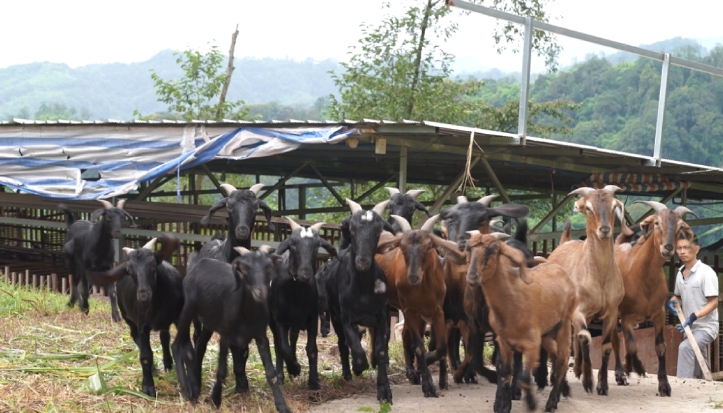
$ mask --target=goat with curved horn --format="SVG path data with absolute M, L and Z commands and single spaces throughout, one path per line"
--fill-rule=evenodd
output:
M 116 208 L 123 209 L 124 205 L 127 200 L 125 199 L 120 199 L 116 204 Z
M 372 210 L 374 212 L 381 216 L 384 211 L 384 210 L 389 202 L 389 200 L 385 200 L 375 205 Z
M 640 203 L 648 205 L 650 207 L 657 212 L 661 212 L 663 210 L 668 209 L 666 205 L 656 201 L 648 201 L 638 200 L 633 203 Z
M 616 185 L 607 185 L 602 189 L 604 190 L 613 193 L 613 194 L 624 190 Z
M 466 196 L 465 196 L 462 195 L 457 197 L 457 204 L 469 203 L 467 202 L 469 202 Z
M 441 215 L 437 214 L 427 219 L 423 225 L 420 229 L 422 231 L 431 232 L 434 226 L 439 219 Z
M 697 218 L 699 218 L 698 215 L 686 207 L 684 206 L 678 206 L 674 211 L 682 217 L 684 218 L 686 213 L 687 214 L 691 214 Z
M 348 207 L 349 205 L 352 214 L 356 213 L 358 211 L 362 211 L 363 209 L 359 204 L 352 200 L 347 198 L 344 199 L 346 200 Z
M 258 193 L 265 185 L 261 183 L 259 183 L 250 187 L 249 190 L 255 194 L 256 195 L 258 195 Z
M 220 185 L 220 188 L 224 190 L 225 191 L 227 196 L 229 196 L 232 192 L 236 191 L 236 189 L 233 185 L 225 183 Z
M 402 230 L 402 232 L 405 232 L 413 230 L 412 229 L 408 221 L 404 218 L 400 216 L 392 214 L 391 217 L 395 220 Z
M 285 218 L 290 227 L 292 232 L 296 230 L 297 229 L 302 229 L 302 227 L 292 219 L 290 217 L 286 216 Z
M 384 188 L 389 192 L 390 197 L 396 194 L 399 194 L 400 192 L 398 188 L 392 187 L 388 187 Z
M 571 195 L 580 195 L 584 197 L 588 196 L 591 193 L 595 191 L 595 189 L 590 187 L 582 187 L 574 190 L 569 193 L 568 196 Z
M 485 207 L 489 207 L 489 206 L 491 202 L 494 198 L 498 197 L 498 195 L 488 195 L 479 199 L 477 202 L 485 206 Z
M 405 193 L 408 195 L 412 197 L 412 199 L 416 199 L 421 193 L 425 192 L 425 190 L 409 190 Z
M 268 254 L 270 253 L 272 248 L 268 245 L 264 244 L 259 247 L 258 250 L 264 252 Z
M 113 205 L 109 202 L 108 201 L 99 199 L 100 200 L 96 200 L 99 202 L 103 205 L 105 209 L 108 209 L 113 208 Z
M 239 255 L 243 256 L 249 253 L 251 251 L 243 247 L 234 247 L 234 249 Z
M 501 233 L 497 232 L 499 233 L 493 233 L 489 234 L 491 235 L 496 239 L 500 241 L 503 241 L 512 238 L 512 236 L 506 233 Z
M 149 242 L 145 244 L 142 248 L 150 250 L 154 250 L 156 242 L 157 242 L 157 238 L 152 238 Z
M 320 222 L 314 224 L 309 227 L 310 229 L 315 231 L 318 233 L 325 223 L 326 222 Z

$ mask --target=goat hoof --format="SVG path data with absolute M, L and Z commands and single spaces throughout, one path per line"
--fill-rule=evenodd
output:
M 153 385 L 147 386 L 149 385 L 143 385 L 142 388 L 143 393 L 149 396 L 149 397 L 156 398 L 156 393 L 155 388 Z
M 152 367 L 152 371 L 151 369 L 152 375 L 154 377 L 158 377 L 158 370 L 156 366 L 155 367 L 155 363 Z
M 430 380 L 422 382 L 422 388 L 424 396 L 425 397 L 438 397 L 435 386 L 434 385 Z
M 599 386 L 597 389 L 598 396 L 599 395 L 607 396 L 608 394 L 608 390 L 607 386 Z
M 659 392 L 659 396 L 664 397 L 670 397 L 671 395 L 671 388 L 668 382 L 666 381 L 667 382 L 660 383 L 659 386 L 658 390 Z
M 411 369 L 407 369 L 407 371 L 406 375 L 411 384 L 418 385 L 421 381 L 421 377 L 419 372 L 415 370 Z
M 563 380 L 563 381 L 561 385 L 561 392 L 564 397 L 570 397 L 571 393 L 571 389 L 567 380 Z
M 111 317 L 113 322 L 120 322 L 122 319 L 120 315 L 116 313 L 112 313 L 112 315 Z
M 309 381 L 308 385 L 308 389 L 311 390 L 320 390 L 320 385 L 318 381 L 312 382 L 313 381 Z
M 512 393 L 512 400 L 521 400 L 522 396 L 522 392 L 520 388 L 518 387 L 514 387 L 512 390 L 511 395 Z
M 290 376 L 295 377 L 299 375 L 301 370 L 300 366 L 298 362 L 294 362 L 293 364 L 287 364 L 287 371 Z
M 380 403 L 388 402 L 391 406 L 393 404 L 392 399 L 392 393 L 388 383 L 386 385 L 382 385 L 378 386 L 377 393 L 377 398 Z
M 235 389 L 236 393 L 244 394 L 245 393 L 249 393 L 249 389 L 248 382 L 246 381 L 244 381 L 240 383 L 237 382 Z
M 626 377 L 624 373 L 617 373 L 616 371 L 616 381 L 618 385 L 622 386 L 626 386 L 629 384 Z
M 507 400 L 497 400 L 496 398 L 494 405 L 494 412 L 497 413 L 511 413 L 511 401 Z

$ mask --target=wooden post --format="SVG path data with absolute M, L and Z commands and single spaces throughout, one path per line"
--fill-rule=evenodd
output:
M 11 282 L 13 285 L 17 283 L 17 276 L 16 272 L 12 272 L 11 275 Z
M 37 288 L 38 286 L 38 282 L 37 284 L 38 278 L 36 274 L 33 274 L 32 277 L 32 288 Z
M 67 283 L 67 279 L 66 278 L 62 278 L 61 281 L 61 294 L 66 294 Z
M 687 337 L 693 350 L 700 367 L 705 379 L 709 381 L 713 381 L 713 378 L 695 338 L 689 326 L 686 326 L 684 330 Z M 680 305 L 675 305 L 677 303 L 673 301 L 678 317 L 678 318 L 682 326 L 686 322 L 686 318 L 683 313 Z
M 67 279 L 68 289 L 69 295 L 72 288 L 73 282 L 73 275 L 71 274 L 69 274 Z M 65 291 L 65 287 L 63 287 L 64 292 Z
M 29 285 L 30 281 L 30 270 L 28 269 L 26 269 L 25 274 L 25 281 L 24 285 L 27 287 Z
M 4 280 L 5 284 L 9 284 L 9 269 L 6 265 L 4 273 Z
M 39 288 L 40 289 L 42 290 L 43 289 L 46 287 L 45 282 L 45 276 L 42 276 L 42 274 L 39 278 L 40 281 Z
M 51 274 L 52 284 L 52 288 L 51 286 L 52 291 L 59 291 L 58 288 L 58 281 L 56 272 Z

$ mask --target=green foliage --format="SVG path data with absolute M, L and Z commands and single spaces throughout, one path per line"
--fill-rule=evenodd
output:
M 19 315 L 34 311 L 41 315 L 57 314 L 66 307 L 67 299 L 58 294 L 51 293 L 46 289 L 40 289 L 26 288 L 13 284 L 7 284 L 0 280 L 0 317 L 5 317 L 13 315 Z
M 223 67 L 225 56 L 219 51 L 217 46 L 213 45 L 208 53 L 204 54 L 199 51 L 188 49 L 181 53 L 173 53 L 177 58 L 175 63 L 179 64 L 184 73 L 182 78 L 174 80 L 163 80 L 155 70 L 151 69 L 151 73 L 158 100 L 169 105 L 168 111 L 174 113 L 186 121 L 197 120 L 243 119 L 249 114 L 242 100 L 219 102 L 219 95 L 228 76 Z M 137 110 L 134 115 L 142 117 Z
M 24 107 L 16 114 L 6 116 L 6 119 L 10 120 L 14 118 L 40 120 L 46 121 L 69 120 L 87 120 L 91 119 L 91 113 L 87 108 L 83 108 L 79 111 L 74 107 L 69 107 L 63 103 L 55 102 L 42 102 L 36 111 L 34 116 L 30 116 L 30 111 L 28 107 Z
M 512 132 L 516 130 L 518 117 L 519 85 L 503 84 L 492 93 L 485 87 L 485 82 L 473 78 L 463 79 L 452 79 L 451 65 L 455 58 L 443 50 L 442 45 L 457 32 L 457 25 L 447 18 L 453 11 L 441 1 L 408 1 L 409 6 L 403 15 L 385 17 L 378 26 L 363 25 L 364 37 L 351 49 L 349 61 L 340 64 L 345 70 L 341 73 L 331 72 L 332 78 L 339 89 L 339 97 L 331 95 L 329 113 L 332 119 L 360 119 L 365 118 L 391 120 L 411 119 L 416 120 L 429 120 Z M 530 105 L 531 132 L 544 136 L 568 133 L 564 123 L 570 120 L 568 113 L 578 106 L 568 101 L 559 101 L 539 103 L 532 101 Z M 496 0 L 494 5 L 545 20 L 546 16 L 542 10 L 544 2 L 535 0 L 531 1 L 511 0 L 507 2 Z M 547 54 L 554 60 L 556 46 L 552 39 L 540 37 L 535 44 L 536 50 Z M 515 29 L 506 27 L 501 32 L 509 42 L 516 38 Z M 496 101 L 486 100 L 495 95 Z M 538 125 L 538 120 L 549 120 Z M 517 93 L 509 93 L 515 88 Z

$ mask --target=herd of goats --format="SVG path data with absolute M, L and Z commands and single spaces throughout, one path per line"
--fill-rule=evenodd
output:
M 180 391 L 185 398 L 197 402 L 201 387 L 202 359 L 214 331 L 220 335 L 218 367 L 210 400 L 220 406 L 229 349 L 232 354 L 237 393 L 250 391 L 245 369 L 251 339 L 255 340 L 278 412 L 290 412 L 278 385 L 284 382 L 284 363 L 290 377 L 301 373 L 295 350 L 300 330 L 307 331 L 308 389 L 319 390 L 317 336 L 329 334 L 329 320 L 337 334 L 343 379 L 350 380 L 372 366 L 377 369 L 377 398 L 381 402 L 393 403 L 387 371 L 389 361 L 390 309 L 397 308 L 404 314 L 403 343 L 407 379 L 421 386 L 425 397 L 438 396 L 428 365 L 439 362 L 439 389 L 448 388 L 447 359 L 455 382 L 475 383 L 477 374 L 497 384 L 494 412 L 510 412 L 512 399 L 520 400 L 524 389 L 527 408 L 536 409 L 532 378 L 538 388 L 553 385 L 544 411 L 556 410 L 560 397 L 571 394 L 566 375 L 571 348 L 574 344 L 574 372 L 587 392 L 593 391 L 589 322 L 602 319 L 602 360 L 596 388 L 598 395 L 608 395 L 607 365 L 611 351 L 615 349 L 617 384 L 626 385 L 629 373 L 645 374 L 632 333 L 638 322 L 653 321 L 655 332 L 660 397 L 672 395 L 665 370 L 664 309 L 668 294 L 663 265 L 674 253 L 675 239 L 694 237 L 683 217 L 692 212 L 683 206 L 672 210 L 657 202 L 640 200 L 656 211 L 634 227 L 625 226 L 623 203 L 614 196 L 619 188 L 610 184 L 603 189 L 579 188 L 571 193 L 579 196 L 573 209 L 586 215 L 586 238 L 572 241 L 568 221 L 558 247 L 546 259 L 532 254 L 527 245 L 527 206 L 510 203 L 490 208 L 491 195 L 472 202 L 460 195 L 455 205 L 426 220 L 416 231 L 410 223 L 415 210 L 428 211 L 415 199 L 422 191 L 401 192 L 388 187 L 391 197 L 368 211 L 347 198 L 351 214 L 340 223 L 342 235 L 338 249 L 318 235 L 323 222 L 306 228 L 287 218 L 292 233 L 272 252 L 268 245 L 251 251 L 251 234 L 257 211 L 262 210 L 272 231 L 271 210 L 257 195 L 262 183 L 245 190 L 222 184 L 227 196 L 212 206 L 201 222 L 206 224 L 219 209 L 227 211 L 229 227 L 226 237 L 215 237 L 190 256 L 185 277 L 169 261 L 179 242 L 169 233 L 136 249 L 124 248 L 127 260 L 114 268 L 113 239 L 121 235 L 123 219 L 129 216 L 120 200 L 115 207 L 108 201 L 87 220 L 79 220 L 62 204 L 68 229 L 63 251 L 73 278 L 70 307 L 76 303 L 87 314 L 89 284 L 109 287 L 115 320 L 118 306 L 140 351 L 143 392 L 155 398 L 153 355 L 149 340 L 150 331 L 160 331 L 164 368 L 170 370 L 175 359 Z M 483 347 L 486 333 L 495 334 L 495 370 L 484 366 Z M 500 216 L 517 220 L 514 236 L 499 229 L 491 219 Z M 617 328 L 620 317 L 626 348 L 625 364 L 621 364 Z M 366 327 L 372 349 L 369 361 L 360 341 Z M 317 269 L 317 253 L 323 247 L 332 258 Z M 272 362 L 267 326 L 273 332 L 276 367 Z M 428 350 L 423 346 L 426 324 L 432 325 Z M 171 346 L 169 328 L 174 323 L 178 334 Z M 615 218 L 620 220 L 621 235 L 614 237 Z M 382 216 L 385 209 L 391 210 L 388 222 Z M 460 356 L 460 340 L 465 348 L 464 360 Z M 438 221 L 442 231 L 432 229 Z

